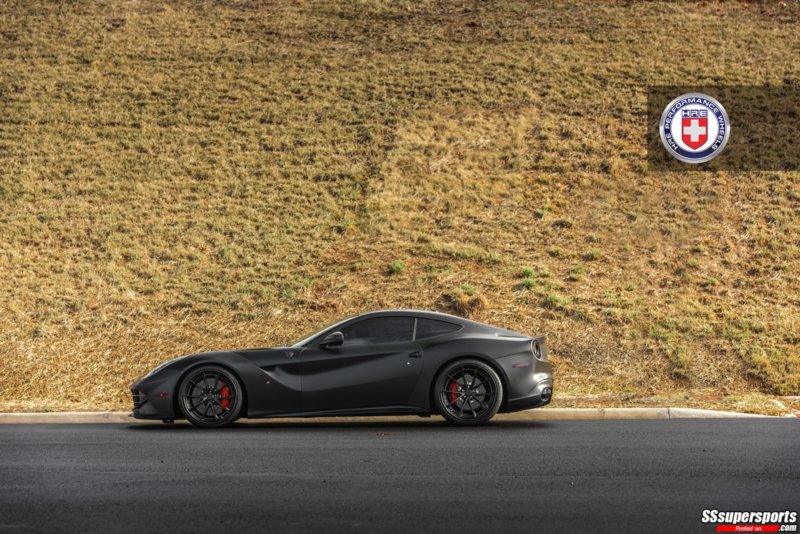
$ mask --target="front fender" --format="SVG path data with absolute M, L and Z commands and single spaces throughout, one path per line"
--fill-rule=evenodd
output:
M 243 357 L 235 353 L 218 352 L 192 355 L 177 359 L 161 369 L 136 381 L 131 387 L 134 406 L 132 416 L 141 419 L 178 419 L 183 418 L 177 406 L 178 387 L 182 378 L 194 368 L 205 365 L 216 365 L 227 369 L 238 377 L 242 382 L 245 398 L 245 410 L 247 405 L 248 392 L 256 390 L 263 380 L 264 374 L 262 370 Z

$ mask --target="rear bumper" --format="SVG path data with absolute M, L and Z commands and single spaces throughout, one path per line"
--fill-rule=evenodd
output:
M 552 399 L 553 389 L 553 383 L 552 378 L 542 380 L 527 396 L 517 398 L 509 399 L 506 404 L 505 408 L 502 412 L 511 412 L 540 407 L 549 404 Z
M 550 362 L 533 356 L 532 352 L 527 352 L 511 355 L 498 360 L 507 378 L 507 399 L 500 411 L 505 412 L 510 412 L 534 408 L 546 405 L 551 402 L 553 387 L 553 368 Z

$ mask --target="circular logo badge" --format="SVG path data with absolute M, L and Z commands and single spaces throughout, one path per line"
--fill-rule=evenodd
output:
M 700 93 L 687 93 L 673 100 L 663 111 L 659 126 L 661 140 L 669 153 L 680 161 L 696 164 L 710 161 L 719 155 L 729 140 L 730 132 L 730 125 L 727 113 L 721 104 L 710 96 Z

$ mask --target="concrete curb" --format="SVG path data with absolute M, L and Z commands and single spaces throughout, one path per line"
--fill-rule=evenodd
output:
M 17 412 L 7 413 L 0 413 L 0 424 L 67 424 L 90 423 L 128 423 L 137 421 L 129 416 L 129 412 L 123 412 L 110 411 L 106 412 L 47 412 L 21 413 Z
M 497 420 L 609 420 L 632 419 L 672 419 L 695 418 L 768 418 L 772 416 L 722 411 L 667 407 L 665 408 L 545 408 L 498 415 Z M 138 424 L 159 422 L 137 420 L 129 416 L 129 412 L 111 411 L 107 412 L 61 412 L 39 413 L 0 413 L 0 424 L 79 424 L 116 423 Z M 244 423 L 287 422 L 300 423 L 304 421 L 311 422 L 378 422 L 421 421 L 415 416 L 388 416 L 386 417 L 358 417 L 270 419 L 249 420 L 241 419 Z
M 662 407 L 663 408 L 556 408 L 532 410 L 513 414 L 505 414 L 504 417 L 519 419 L 546 420 L 600 420 L 605 419 L 609 420 L 630 419 L 672 419 L 695 418 L 755 418 L 772 417 L 763 415 L 734 412 L 698 409 Z

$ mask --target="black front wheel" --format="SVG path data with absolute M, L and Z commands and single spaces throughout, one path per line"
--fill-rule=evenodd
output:
M 467 359 L 454 362 L 445 367 L 438 376 L 434 386 L 433 398 L 438 412 L 450 422 L 461 425 L 479 425 L 487 422 L 496 414 L 501 405 L 503 397 L 503 388 L 501 380 L 492 367 L 479 360 Z
M 196 426 L 206 428 L 215 428 L 229 425 L 237 419 L 242 407 L 242 388 L 237 378 L 227 370 L 216 366 L 204 366 L 191 371 L 183 380 L 179 389 L 179 404 L 181 411 L 188 421 Z

